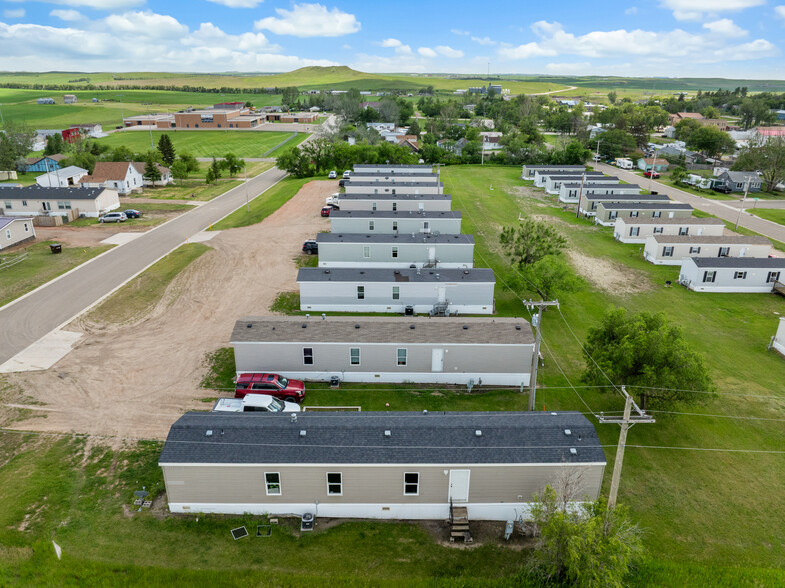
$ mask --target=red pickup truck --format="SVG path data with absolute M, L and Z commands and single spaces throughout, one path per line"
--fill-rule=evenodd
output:
M 284 377 L 277 374 L 265 373 L 243 373 L 237 377 L 235 389 L 235 398 L 242 398 L 247 394 L 265 394 L 273 396 L 281 400 L 293 402 L 302 402 L 305 396 L 305 386 L 302 381 L 290 379 Z

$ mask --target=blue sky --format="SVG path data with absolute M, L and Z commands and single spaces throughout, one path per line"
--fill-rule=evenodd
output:
M 46 1 L 0 0 L 0 70 L 255 72 L 287 71 L 307 65 L 346 65 L 368 72 L 433 72 L 728 77 L 785 79 L 785 0 L 685 0 L 528 2 L 524 1 L 466 2 L 435 2 L 403 0 L 392 2 L 341 0 L 319 3 L 266 0 L 56 0 Z

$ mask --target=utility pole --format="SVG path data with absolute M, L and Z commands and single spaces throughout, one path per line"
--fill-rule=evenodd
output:
M 538 312 L 532 318 L 532 325 L 535 329 L 535 343 L 533 352 L 531 370 L 529 392 L 529 401 L 528 410 L 532 412 L 535 408 L 535 402 L 537 378 L 537 373 L 539 362 L 539 353 L 541 338 L 541 321 L 542 313 L 547 306 L 559 306 L 558 300 L 552 301 L 545 301 L 535 302 L 530 300 L 524 303 L 527 309 L 531 310 L 536 307 Z
M 599 422 L 603 424 L 610 423 L 616 423 L 621 425 L 621 430 L 614 465 L 608 501 L 608 510 L 614 508 L 616 504 L 628 429 L 633 425 L 639 423 L 656 423 L 655 419 L 649 416 L 639 408 L 632 398 L 627 392 L 623 385 L 621 390 L 625 397 L 625 407 L 623 417 L 607 416 L 600 412 Z M 634 406 L 636 415 L 630 415 Z
M 578 198 L 578 202 L 576 208 L 576 218 L 580 218 L 580 203 L 582 198 L 585 179 L 585 170 L 581 177 L 581 182 L 579 190 Z
M 737 215 L 737 220 L 735 225 L 734 230 L 737 230 L 744 207 L 745 202 L 748 194 L 749 187 L 751 179 L 750 176 L 746 176 L 745 189 L 738 216 Z
M 652 181 L 655 171 L 657 155 L 656 157 L 656 151 L 655 151 L 651 169 L 650 171 L 648 187 L 650 194 L 651 192 Z

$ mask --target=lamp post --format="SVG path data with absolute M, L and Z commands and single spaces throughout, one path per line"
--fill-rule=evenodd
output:
M 751 180 L 751 176 L 746 176 L 745 189 L 739 212 L 735 226 L 734 231 L 738 229 L 738 226 L 740 221 L 741 215 L 744 209 L 744 204 L 746 200 L 749 188 L 749 185 Z

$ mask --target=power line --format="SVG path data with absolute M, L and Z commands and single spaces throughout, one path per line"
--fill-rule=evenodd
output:
M 671 450 L 685 450 L 690 451 L 713 452 L 744 453 L 755 454 L 785 454 L 785 450 L 765 450 L 743 449 L 721 448 L 705 448 L 695 447 L 673 446 L 658 446 L 636 445 L 626 445 L 630 448 L 652 449 Z
M 694 413 L 659 410 L 649 410 L 648 412 L 664 414 L 669 414 L 687 416 L 698 416 L 716 418 L 721 418 L 741 420 L 774 421 L 772 422 L 785 422 L 785 418 L 777 418 L 761 417 L 747 416 L 727 415 L 700 413 Z
M 578 392 L 576 388 L 572 384 L 570 380 L 564 371 L 561 367 L 555 355 L 551 350 L 543 338 L 542 343 L 556 365 L 562 375 L 568 383 L 570 387 L 576 395 L 586 407 L 592 415 L 596 418 L 598 418 L 597 414 L 593 411 Z

